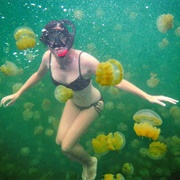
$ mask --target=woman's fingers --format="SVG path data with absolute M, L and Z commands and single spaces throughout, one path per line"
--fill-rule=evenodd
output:
M 161 101 L 163 101 L 168 102 L 174 104 L 178 103 L 179 101 L 175 99 L 169 97 L 163 96 L 156 96 L 156 100 L 158 101 L 154 101 L 157 103 L 163 106 L 166 106 L 166 104 Z
M 12 105 L 14 102 L 11 98 L 10 96 L 7 96 L 3 98 L 2 97 L 1 104 L 2 105 L 5 107 Z

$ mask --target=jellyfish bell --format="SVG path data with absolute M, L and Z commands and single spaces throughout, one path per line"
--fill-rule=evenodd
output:
M 25 26 L 21 26 L 17 28 L 16 28 L 14 32 L 14 36 L 15 40 L 17 40 L 23 36 L 31 36 L 35 38 L 36 37 L 35 34 L 31 28 Z
M 15 83 L 14 85 L 13 83 L 12 89 L 13 93 L 15 93 L 24 85 L 21 83 Z
M 28 147 L 22 147 L 20 150 L 20 154 L 23 156 L 28 156 L 30 153 L 31 149 Z
M 146 82 L 148 87 L 153 88 L 155 88 L 159 83 L 159 79 L 157 78 L 157 74 L 152 73 L 151 72 L 150 77 L 147 81 L 148 82 Z
M 36 36 L 32 29 L 28 27 L 22 26 L 17 28 L 16 28 L 14 32 L 14 37 L 16 41 L 16 45 L 19 50 L 24 50 L 29 48 L 33 48 L 36 44 Z
M 16 76 L 18 73 L 18 68 L 15 63 L 14 63 L 10 61 L 6 61 L 5 64 L 4 63 L 1 67 L 0 65 L 0 73 L 1 71 L 4 75 L 9 76 Z
M 54 92 L 54 95 L 57 101 L 58 100 L 60 102 L 66 102 L 67 100 L 72 98 L 73 97 L 73 93 L 72 89 L 68 88 L 64 87 L 66 86 L 60 85 L 58 86 L 57 86 Z
M 116 85 L 122 81 L 124 72 L 123 73 L 123 68 L 121 64 L 121 63 L 116 60 L 112 59 L 109 60 L 105 62 L 103 62 L 99 64 L 97 69 L 96 72 L 96 82 L 103 86 L 111 86 Z
M 52 136 L 54 134 L 54 130 L 49 128 L 45 130 L 45 135 L 48 136 Z
M 134 124 L 134 130 L 138 136 L 142 136 L 150 138 L 154 140 L 157 140 L 159 136 L 160 132 L 160 129 L 153 126 L 160 126 L 162 124 L 162 120 L 160 116 L 155 112 L 149 109 L 144 109 L 135 113 L 133 117 L 134 121 L 138 122 Z
M 127 162 L 123 164 L 122 169 L 123 173 L 127 174 L 128 175 L 132 175 L 134 172 L 134 167 L 132 163 Z
M 177 37 L 180 37 L 180 26 L 176 28 L 174 32 Z
M 104 180 L 114 180 L 114 175 L 112 174 L 105 174 L 104 176 Z
M 161 49 L 163 49 L 169 45 L 169 42 L 167 38 L 163 38 L 161 42 L 158 43 L 158 47 Z
M 122 174 L 118 173 L 117 175 L 116 173 L 116 179 L 119 180 L 125 180 L 125 179 Z
M 147 122 L 154 126 L 160 126 L 162 124 L 162 120 L 160 116 L 155 112 L 149 109 L 143 109 L 139 111 L 134 114 L 133 117 L 134 121 L 136 121 L 138 123 Z
M 165 156 L 167 149 L 167 145 L 158 141 L 156 141 L 152 142 L 149 146 L 149 148 L 147 154 L 150 158 L 156 160 L 161 159 Z
M 173 28 L 174 22 L 174 16 L 171 14 L 163 14 L 159 16 L 158 17 L 156 21 L 157 28 L 159 32 L 164 33 L 165 33 L 172 28 Z
M 126 142 L 125 137 L 122 133 L 117 131 L 118 132 L 113 133 L 109 133 L 107 136 L 107 141 L 109 151 L 110 150 L 120 150 L 124 148 Z
M 140 153 L 141 157 L 146 157 L 148 152 L 148 149 L 144 148 L 140 148 L 139 151 L 139 155 Z
M 102 155 L 104 155 L 108 153 L 109 152 L 107 144 L 107 138 L 105 134 L 99 134 L 97 137 L 92 139 L 92 145 L 95 152 L 96 153 Z
M 78 20 L 82 20 L 84 16 L 84 14 L 82 10 L 78 10 L 78 9 L 74 11 L 74 18 Z

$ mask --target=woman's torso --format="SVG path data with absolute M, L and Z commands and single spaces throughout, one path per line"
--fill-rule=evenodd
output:
M 80 61 L 79 60 L 79 56 L 81 52 L 81 51 L 72 49 L 74 50 L 70 50 L 69 54 L 67 55 L 65 60 L 60 65 L 53 54 L 51 54 L 51 59 L 49 58 L 48 57 L 48 53 L 50 58 L 50 50 L 47 54 L 47 58 L 46 64 L 48 68 L 50 68 L 52 77 L 56 82 L 67 86 L 73 83 L 74 81 L 74 86 L 80 76 L 80 72 L 83 80 L 84 79 L 86 83 L 91 77 L 91 74 L 88 74 L 89 70 L 85 63 L 86 59 L 81 54 Z M 90 82 L 82 88 L 80 88 L 81 90 L 74 91 L 74 94 L 72 100 L 76 105 L 85 107 L 99 100 L 101 96 L 99 91 L 93 86 L 91 80 L 90 81 Z

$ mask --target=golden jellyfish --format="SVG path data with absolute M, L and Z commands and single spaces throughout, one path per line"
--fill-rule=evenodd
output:
M 45 131 L 45 135 L 48 136 L 52 136 L 54 134 L 54 130 L 52 129 L 46 129 Z
M 27 102 L 23 104 L 24 109 L 27 110 L 31 110 L 34 106 L 34 104 L 30 102 Z
M 70 100 L 73 96 L 73 92 L 72 89 L 68 88 L 67 88 L 64 86 L 62 85 L 58 85 L 60 86 L 57 86 L 54 92 L 54 95 L 56 99 L 60 102 L 66 102 L 69 98 Z
M 112 174 L 105 174 L 104 176 L 104 180 L 114 180 L 114 175 Z
M 32 29 L 28 27 L 23 26 L 21 27 L 17 27 L 19 28 L 15 29 L 14 33 L 14 37 L 16 41 L 16 45 L 19 50 L 24 50 L 29 48 L 33 48 L 36 44 L 36 36 Z
M 37 111 L 34 111 L 33 119 L 36 120 L 40 120 L 41 119 L 41 115 L 40 112 L 36 110 Z
M 41 105 L 42 109 L 45 111 L 49 111 L 51 108 L 51 101 L 50 100 L 46 98 L 47 99 L 44 99 Z
M 113 133 L 109 133 L 107 136 L 107 146 L 109 150 L 121 150 L 125 145 L 125 139 L 124 135 L 120 132 L 117 132 Z
M 138 14 L 139 13 L 133 12 L 132 11 L 129 15 L 129 19 L 134 21 L 136 18 Z
M 18 73 L 18 68 L 15 64 L 15 63 L 8 61 L 6 61 L 5 64 L 4 63 L 1 67 L 0 65 L 0 73 L 1 71 L 4 75 L 9 76 L 16 76 Z
M 174 120 L 174 123 L 179 126 L 180 124 L 180 107 L 176 106 L 172 106 L 170 110 L 170 113 Z
M 141 157 L 146 157 L 148 152 L 148 149 L 144 148 L 140 148 L 139 151 L 139 155 L 140 153 Z
M 162 49 L 163 49 L 169 45 L 169 42 L 167 38 L 163 38 L 161 42 L 158 43 L 158 47 Z
M 159 83 L 159 79 L 157 78 L 157 74 L 151 73 L 150 74 L 150 79 L 147 80 L 147 86 L 151 88 L 155 88 Z
M 88 52 L 92 52 L 96 49 L 96 45 L 93 43 L 88 43 L 87 46 L 87 50 Z
M 150 138 L 154 140 L 157 140 L 159 136 L 161 130 L 153 126 L 158 126 L 162 124 L 162 120 L 160 116 L 155 112 L 149 109 L 144 109 L 135 113 L 133 117 L 134 121 L 136 121 L 136 123 L 134 125 L 134 130 L 138 136 L 141 136 Z
M 118 31 L 122 29 L 122 25 L 120 24 L 116 24 L 114 28 L 113 29 L 113 30 Z
M 29 109 L 25 109 L 27 110 L 23 111 L 22 115 L 24 120 L 27 121 L 33 118 L 34 113 L 32 113 L 34 112 Z
M 41 135 L 43 133 L 44 129 L 45 128 L 41 125 L 39 125 L 35 127 L 34 130 L 34 135 Z
M 158 17 L 156 21 L 157 28 L 159 32 L 164 33 L 165 33 L 172 28 L 173 28 L 174 22 L 174 16 L 171 14 L 163 14 L 159 16 Z
M 176 28 L 174 32 L 177 37 L 180 37 L 180 26 Z
M 22 149 L 21 147 L 20 154 L 23 156 L 28 156 L 30 152 L 30 148 L 28 147 L 23 147 Z
M 134 173 L 134 165 L 133 167 L 132 163 L 127 162 L 125 163 L 124 163 L 122 167 L 122 171 L 124 174 L 131 175 Z
M 51 125 L 52 124 L 53 127 L 56 131 L 58 129 L 59 121 L 60 120 L 55 117 L 51 116 L 48 117 L 48 121 Z
M 24 85 L 21 83 L 16 83 L 12 86 L 12 90 L 14 94 L 15 93 Z
M 170 113 L 174 120 L 175 119 L 180 119 L 180 107 L 176 106 L 172 106 L 170 110 Z
M 82 19 L 84 16 L 83 11 L 81 10 L 75 10 L 74 13 L 74 18 L 78 20 L 82 20 Z
M 95 138 L 92 139 L 92 145 L 95 152 L 95 153 L 99 154 L 104 155 L 109 152 L 107 142 L 107 138 L 105 134 L 101 134 L 99 135 Z
M 105 109 L 109 110 L 110 111 L 114 109 L 114 107 L 115 107 L 113 102 L 111 101 L 109 101 L 105 103 Z
M 180 155 L 180 137 L 177 136 L 177 135 L 173 135 L 175 136 L 169 137 L 165 140 L 167 141 L 165 141 L 171 154 L 174 156 L 179 157 Z
M 122 122 L 121 122 L 117 125 L 117 129 L 120 131 L 128 131 L 128 125 Z
M 161 159 L 165 156 L 167 149 L 167 145 L 158 141 L 157 142 L 156 141 L 152 142 L 149 146 L 149 148 L 147 154 L 150 158 L 156 160 Z
M 99 64 L 97 69 L 96 72 L 96 82 L 103 86 L 111 86 L 116 85 L 122 81 L 123 77 L 123 68 L 121 64 L 121 63 L 116 60 L 112 59 L 109 60 L 105 62 L 103 62 Z
M 120 89 L 115 88 L 117 87 L 111 86 L 108 88 L 108 93 L 114 98 L 116 99 L 118 95 L 119 98 L 122 94 L 119 90 Z
M 104 10 L 102 8 L 98 8 L 96 11 L 96 16 L 99 17 L 99 18 L 104 16 L 105 14 Z
M 131 141 L 130 146 L 133 148 L 138 148 L 140 144 L 139 140 L 137 139 L 135 139 Z
M 124 180 L 126 179 L 122 176 L 123 175 L 119 173 L 117 174 L 116 175 L 116 180 Z

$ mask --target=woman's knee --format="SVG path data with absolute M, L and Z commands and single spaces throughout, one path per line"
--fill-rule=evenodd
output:
M 57 136 L 56 137 L 55 141 L 57 145 L 61 145 L 62 143 L 62 138 L 61 138 Z
M 56 137 L 56 144 L 61 146 L 61 148 L 62 152 L 67 153 L 69 153 L 71 151 L 71 147 L 69 146 L 67 146 L 69 145 L 65 142 L 61 139 L 62 138 Z

